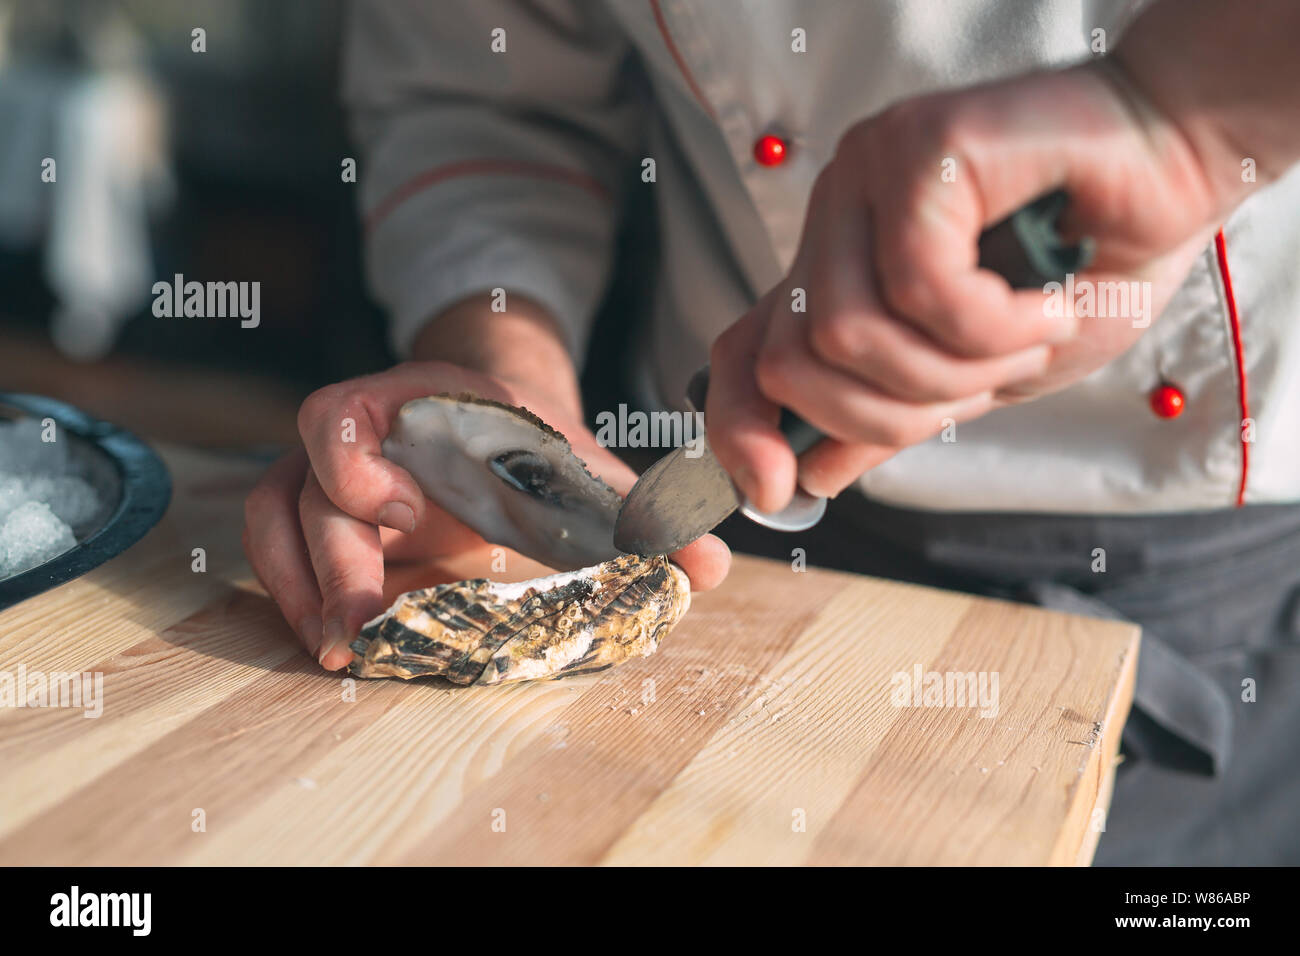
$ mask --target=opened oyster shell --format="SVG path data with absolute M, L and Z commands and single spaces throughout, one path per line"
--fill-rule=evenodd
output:
M 440 395 L 406 402 L 382 445 L 383 455 L 408 471 L 428 497 L 492 543 L 509 547 L 559 571 L 588 567 L 622 554 L 613 544 L 613 530 L 622 501 L 617 492 L 590 473 L 564 437 L 527 410 L 468 395 Z
M 351 646 L 356 655 L 350 667 L 356 676 L 408 678 L 437 674 L 459 684 L 495 684 L 600 671 L 630 658 L 649 655 L 690 606 L 690 583 L 685 573 L 663 557 L 621 556 L 612 539 L 621 499 L 615 491 L 592 475 L 561 434 L 526 410 L 468 395 L 439 395 L 404 404 L 383 446 L 384 455 L 410 472 L 427 496 L 491 543 L 507 546 L 564 573 L 512 585 L 477 579 L 402 594 L 387 612 L 366 624 Z
M 629 555 L 596 566 L 512 585 L 478 579 L 403 594 L 386 613 L 366 624 L 351 647 L 357 655 L 350 668 L 356 676 L 410 678 L 436 674 L 459 684 L 497 684 L 601 671 L 630 658 L 648 656 L 690 606 L 690 584 L 685 573 L 662 556 L 647 558 Z

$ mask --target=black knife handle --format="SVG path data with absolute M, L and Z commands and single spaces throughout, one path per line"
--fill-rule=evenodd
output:
M 999 273 L 1015 289 L 1035 288 L 1052 281 L 1062 281 L 1067 274 L 1087 268 L 1095 252 L 1095 243 L 1088 236 L 1073 244 L 1067 243 L 1060 234 L 1058 227 L 1059 219 L 1069 203 L 1069 195 L 1063 190 L 1056 190 L 1028 203 L 1016 212 L 984 231 L 979 238 L 979 267 Z
M 985 230 L 979 238 L 979 266 L 998 273 L 1017 289 L 1035 288 L 1051 281 L 1062 281 L 1066 274 L 1088 267 L 1095 250 L 1095 242 L 1086 237 L 1073 244 L 1067 243 L 1058 232 L 1058 221 L 1070 200 L 1065 190 L 1056 190 L 1030 202 L 1008 217 Z M 790 411 L 782 410 L 779 427 L 797 457 L 826 436 Z
M 796 456 L 803 454 L 826 436 L 813 426 L 788 409 L 782 409 L 778 426 Z

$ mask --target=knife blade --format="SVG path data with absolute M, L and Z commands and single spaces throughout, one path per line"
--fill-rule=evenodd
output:
M 615 527 L 614 544 L 621 551 L 646 555 L 672 553 L 707 533 L 723 521 L 740 504 L 735 488 L 730 478 L 707 445 L 707 439 L 701 439 L 704 451 L 696 457 L 688 457 L 688 446 L 678 447 L 651 466 L 639 479 L 620 510 Z
M 639 478 L 620 509 L 615 528 L 614 545 L 622 551 L 650 556 L 675 552 L 712 530 L 742 504 L 737 490 L 702 436 L 702 454 L 689 455 L 689 446 L 678 447 L 656 462 Z M 1058 190 L 1038 198 L 984 232 L 979 239 L 980 266 L 998 272 L 1016 288 L 1030 288 L 1048 281 L 1063 279 L 1066 273 L 1085 268 L 1093 255 L 1093 244 L 1088 238 L 1069 245 L 1060 236 L 1055 225 L 1069 200 L 1066 192 Z M 825 436 L 788 410 L 782 410 L 780 428 L 797 457 Z M 692 396 L 691 404 L 703 411 L 703 394 Z

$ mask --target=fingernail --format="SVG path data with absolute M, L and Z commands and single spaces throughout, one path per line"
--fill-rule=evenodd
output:
M 335 649 L 348 643 L 347 635 L 342 620 L 338 619 L 332 619 L 324 624 L 323 637 L 318 656 L 318 661 L 324 666 L 326 660 Z
M 400 532 L 409 533 L 414 530 L 415 522 L 415 517 L 413 509 L 404 503 L 393 501 L 384 504 L 379 511 L 378 518 L 381 525 Z
M 309 615 L 302 620 L 299 625 L 299 633 L 304 641 L 310 654 L 317 655 L 323 639 L 323 627 L 321 618 L 314 615 Z

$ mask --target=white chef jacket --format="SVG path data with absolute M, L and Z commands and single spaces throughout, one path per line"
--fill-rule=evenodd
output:
M 709 343 L 784 276 L 794 256 L 812 183 L 847 127 L 908 96 L 1086 60 L 1101 28 L 1110 49 L 1142 3 L 1129 0 L 401 0 L 359 0 L 351 11 L 344 91 L 361 148 L 361 199 L 369 279 L 391 316 L 394 346 L 404 353 L 424 323 L 460 298 L 499 287 L 549 306 L 581 359 L 593 314 L 608 284 L 620 211 L 629 188 L 652 189 L 659 213 L 662 248 L 651 320 L 638 353 L 647 403 L 677 407 L 689 374 L 707 361 Z M 1117 513 L 1197 510 L 1300 499 L 1300 172 L 1299 168 L 1252 195 L 1224 225 L 1221 244 L 1209 245 L 1164 313 L 1130 351 L 1067 390 L 959 425 L 955 443 L 936 439 L 908 449 L 861 478 L 862 490 L 885 503 L 930 509 Z M 1163 381 L 1177 384 L 1186 409 L 1175 419 L 1155 415 L 1148 397 Z M 786 162 L 768 167 L 756 161 L 753 144 L 768 133 L 789 143 Z M 655 159 L 655 182 L 641 184 L 633 174 L 647 157 Z

